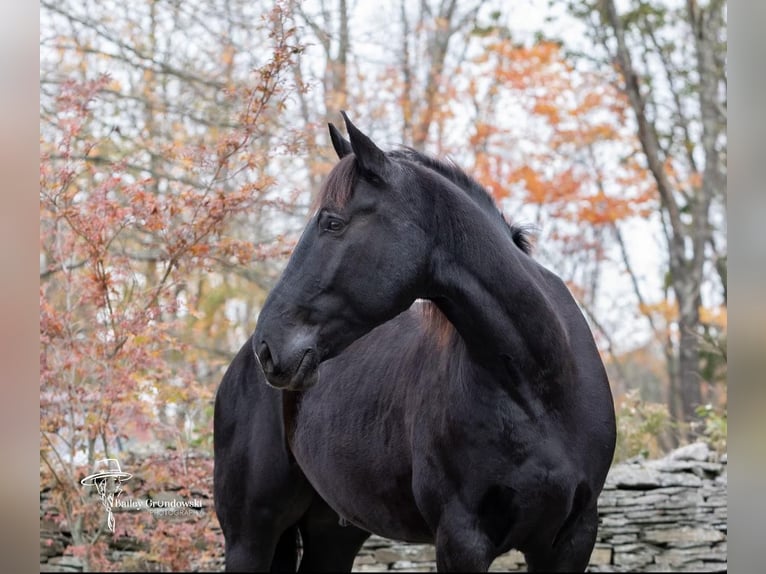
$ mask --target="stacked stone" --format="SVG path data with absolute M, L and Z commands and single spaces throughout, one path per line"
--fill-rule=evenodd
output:
M 49 490 L 47 488 L 40 491 L 40 557 L 41 571 L 77 572 L 82 570 L 80 561 L 71 556 L 65 556 L 64 551 L 71 543 L 71 536 L 61 530 L 54 520 L 57 514 L 50 501 Z
M 599 502 L 600 523 L 597 541 L 589 566 L 591 572 L 665 571 L 682 572 L 726 572 L 727 565 L 727 457 L 714 454 L 703 442 L 680 448 L 660 460 L 637 459 L 615 465 L 610 472 Z M 354 570 L 360 572 L 387 571 L 436 572 L 434 546 L 400 543 L 373 536 L 363 546 L 354 564 Z M 41 572 L 78 572 L 83 568 L 78 558 L 63 554 L 71 542 L 70 534 L 60 529 L 54 519 L 57 511 L 52 507 L 47 491 L 43 489 L 40 496 L 40 552 Z M 116 538 L 110 545 L 110 557 L 125 571 L 140 564 L 160 570 L 161 564 L 147 564 L 141 559 L 138 545 L 125 538 Z M 214 535 L 221 539 L 220 554 L 195 561 L 194 568 L 200 571 L 222 571 L 224 566 L 222 537 L 216 521 L 211 519 L 209 527 Z M 526 569 L 523 557 L 519 552 L 513 551 L 495 559 L 490 571 L 522 571 Z M 212 501 L 206 500 L 206 512 L 213 512 Z
M 597 546 L 591 561 L 590 571 L 624 571 L 725 572 L 727 568 L 727 489 L 726 456 L 718 457 L 702 442 L 680 448 L 663 459 L 648 461 L 638 459 L 613 467 L 599 501 L 600 525 Z
M 353 572 L 378 572 L 388 570 L 406 572 L 436 572 L 435 551 L 433 545 L 421 544 L 410 544 L 390 541 L 373 535 L 365 544 L 359 553 L 354 563 Z M 516 551 L 512 551 L 498 558 L 492 563 L 491 571 L 495 572 L 510 571 L 517 571 L 524 567 L 524 558 L 522 554 Z

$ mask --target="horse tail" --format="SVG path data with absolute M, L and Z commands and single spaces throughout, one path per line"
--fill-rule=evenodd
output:
M 282 534 L 275 549 L 274 556 L 271 567 L 271 572 L 296 572 L 298 564 L 299 534 L 297 524 L 286 529 Z

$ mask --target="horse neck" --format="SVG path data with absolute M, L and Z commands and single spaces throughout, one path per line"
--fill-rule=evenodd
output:
M 568 367 L 570 355 L 565 327 L 554 306 L 546 272 L 514 243 L 507 227 L 497 214 L 491 214 L 457 189 L 434 197 L 435 242 L 432 256 L 431 283 L 428 297 L 434 301 L 458 331 L 472 355 L 486 362 L 497 363 L 535 378 L 554 376 Z

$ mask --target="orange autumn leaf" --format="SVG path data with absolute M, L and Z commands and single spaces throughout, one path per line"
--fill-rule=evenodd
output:
M 670 324 L 676 321 L 678 316 L 678 306 L 676 302 L 665 299 L 655 303 L 646 303 L 639 306 L 639 310 L 645 315 L 653 315 L 663 318 L 666 324 Z
M 699 309 L 700 322 L 706 325 L 715 326 L 724 329 L 727 327 L 727 308 L 724 306 L 718 306 L 711 308 L 701 306 Z
M 560 120 L 560 113 L 558 108 L 549 102 L 545 101 L 538 101 L 533 108 L 533 112 L 537 114 L 546 116 L 549 122 L 553 124 L 557 124 Z
M 517 171 L 516 175 L 519 180 L 523 182 L 527 192 L 528 202 L 542 204 L 547 202 L 549 195 L 549 188 L 539 176 L 535 170 L 528 166 L 524 166 Z

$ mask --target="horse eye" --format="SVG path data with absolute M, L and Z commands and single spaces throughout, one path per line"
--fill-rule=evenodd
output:
M 341 231 L 344 227 L 344 223 L 338 219 L 329 219 L 325 225 L 325 229 L 330 232 L 336 233 Z

